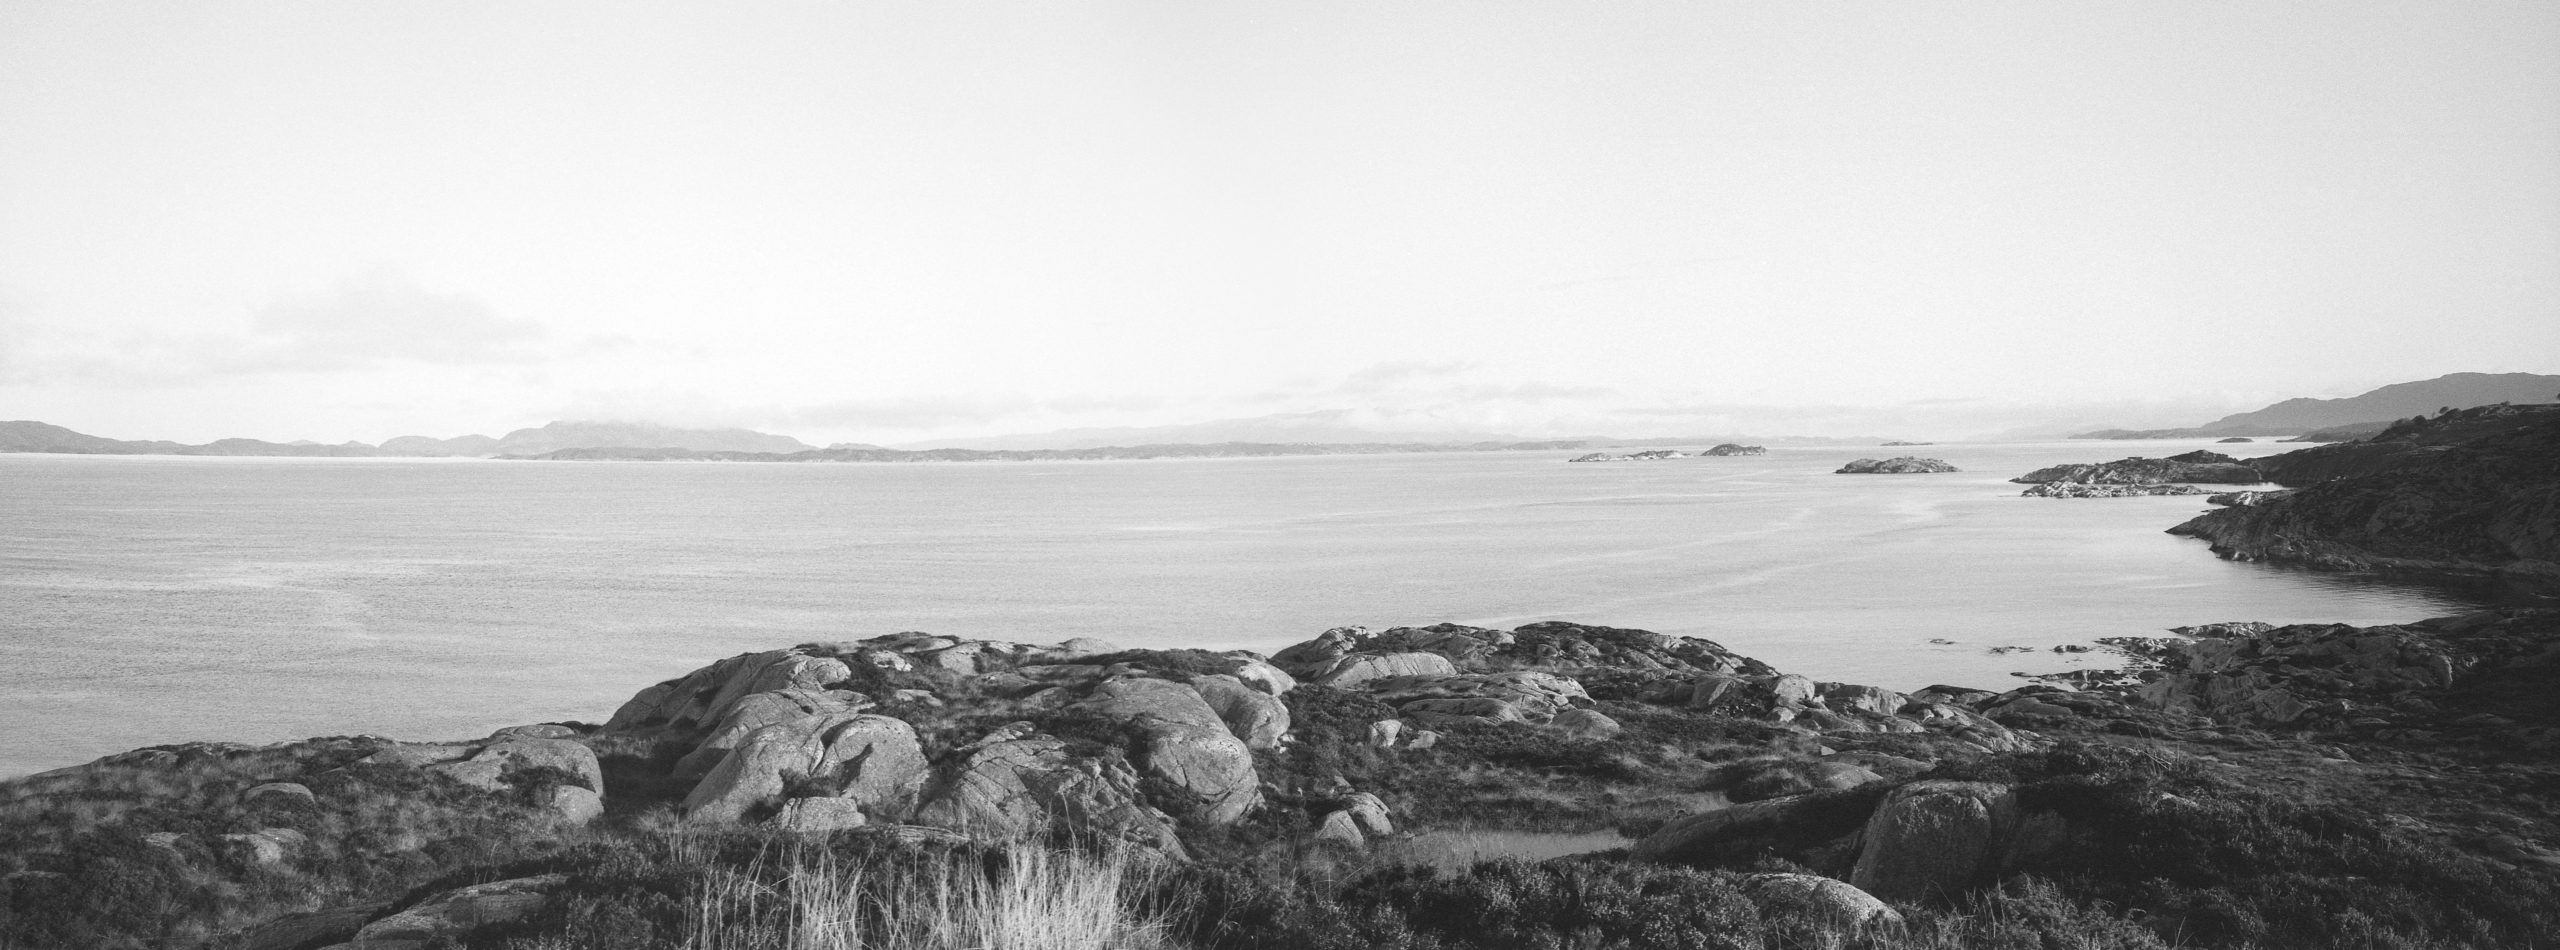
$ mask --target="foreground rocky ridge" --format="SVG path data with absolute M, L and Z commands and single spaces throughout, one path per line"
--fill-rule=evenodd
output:
M 1710 641 L 1575 623 L 1336 629 L 1277 652 L 1119 649 L 1093 640 L 1041 646 L 907 634 L 740 654 L 638 692 L 603 725 L 539 724 L 453 744 L 342 737 L 266 748 L 202 745 L 147 749 L 0 786 L 0 937 L 21 945 L 423 948 L 437 941 L 473 946 L 641 946 L 700 921 L 645 894 L 688 893 L 705 863 L 770 853 L 681 845 L 681 841 L 807 841 L 880 859 L 1037 845 L 1110 851 L 1193 868 L 1165 885 L 1193 896 L 1184 946 L 1510 946 L 1594 926 L 1643 946 L 1725 946 L 1640 937 L 1712 910 L 1724 928 L 1898 947 L 1896 932 L 2009 933 L 2019 917 L 1974 917 L 1971 901 L 2039 901 L 2035 925 L 2091 946 L 2339 946 L 2353 933 L 2423 934 L 2444 945 L 2502 946 L 2560 923 L 2560 708 L 2560 611 L 2506 611 L 2388 626 L 2212 624 L 2173 638 L 2110 640 L 2135 665 L 1994 691 L 1941 685 L 1910 693 L 1786 674 Z M 1628 851 L 1454 878 L 1413 878 L 1393 856 L 1414 833 L 1452 827 L 1622 831 Z M 1559 908 L 1434 916 L 1445 901 L 1570 877 L 1587 890 L 1640 879 L 1684 897 L 1620 919 Z M 2338 918 L 2373 900 L 2395 901 L 2390 921 Z M 2290 873 L 2283 896 L 2244 882 Z

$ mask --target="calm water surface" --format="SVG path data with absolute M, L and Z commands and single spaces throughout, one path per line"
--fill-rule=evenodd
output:
M 1909 688 L 1940 682 L 2006 687 L 2010 671 L 2061 669 L 2082 657 L 1988 654 L 1997 645 L 2048 646 L 2219 620 L 2380 622 L 2415 619 L 2470 607 L 2463 592 L 2220 561 L 2198 543 L 2160 533 L 2202 507 L 2201 498 L 2028 499 L 2003 479 L 2046 464 L 2181 452 L 2205 442 L 2067 443 L 1881 449 L 1785 448 L 1764 456 L 1567 465 L 1561 452 L 1123 462 L 912 464 L 583 463 L 0 455 L 0 776 L 70 764 L 141 745 L 201 738 L 256 741 L 363 732 L 432 740 L 547 719 L 601 720 L 637 688 L 735 652 L 908 630 L 1040 642 L 1092 635 L 1128 645 L 1275 648 L 1336 626 L 1575 620 L 1702 636 L 1813 677 Z M 1941 456 L 1966 470 L 1951 475 L 1832 476 L 1842 461 L 1902 451 Z M 2256 443 L 2214 447 L 2248 457 L 2294 447 Z

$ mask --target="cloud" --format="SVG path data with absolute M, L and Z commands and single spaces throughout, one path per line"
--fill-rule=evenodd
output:
M 251 335 L 240 338 L 207 338 L 209 365 L 215 372 L 338 371 L 402 361 L 451 366 L 534 362 L 543 356 L 535 347 L 546 335 L 535 321 L 503 316 L 482 299 L 470 294 L 433 292 L 386 268 L 340 282 L 325 293 L 284 297 L 254 312 Z
M 344 280 L 321 292 L 286 295 L 247 312 L 245 328 L 114 335 L 53 326 L 40 335 L 23 317 L 23 310 L 0 298 L 0 381 L 23 382 L 46 378 L 87 379 L 130 385 L 185 384 L 230 377 L 367 370 L 402 364 L 453 367 L 535 363 L 557 356 L 544 328 L 534 321 L 503 315 L 478 295 L 431 291 L 390 269 L 379 269 Z M 591 341 L 581 349 L 607 348 Z

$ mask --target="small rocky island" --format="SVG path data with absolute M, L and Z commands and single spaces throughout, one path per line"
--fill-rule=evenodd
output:
M 1863 458 L 1851 462 L 1836 470 L 1834 474 L 1914 474 L 1959 472 L 1958 468 L 1942 460 L 1904 456 L 1882 460 Z
M 1592 453 L 1567 460 L 1573 462 L 1648 461 L 1692 457 L 1691 453 L 1668 449 L 1657 449 L 1624 454 Z M 1759 446 L 1749 446 L 1731 443 L 1724 443 L 1699 451 L 1694 457 L 1722 457 L 1766 454 L 1766 448 Z

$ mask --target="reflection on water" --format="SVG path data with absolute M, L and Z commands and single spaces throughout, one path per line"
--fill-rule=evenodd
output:
M 1933 445 L 1960 474 L 1832 475 L 1872 447 L 1775 447 L 1766 455 L 1573 466 L 1570 453 L 1513 452 L 1138 462 L 827 465 L 0 456 L 0 755 L 0 775 L 65 765 L 142 745 L 202 738 L 255 742 L 362 731 L 418 740 L 481 735 L 498 726 L 555 719 L 601 720 L 635 690 L 736 652 L 913 630 L 1040 643 L 1090 635 L 1130 646 L 1275 649 L 1335 626 L 1457 623 L 1507 627 L 1556 618 L 1702 637 L 1815 678 L 1911 689 L 1936 683 L 2005 687 L 2013 671 L 2046 673 L 2104 660 L 2043 648 L 2213 621 L 2394 623 L 2516 599 L 2487 583 L 2330 574 L 2214 558 L 2203 543 L 2162 533 L 2205 507 L 2195 498 L 2022 499 L 2008 477 L 2051 464 L 2177 453 L 2211 442 Z M 2246 457 L 2283 445 L 2217 446 Z

